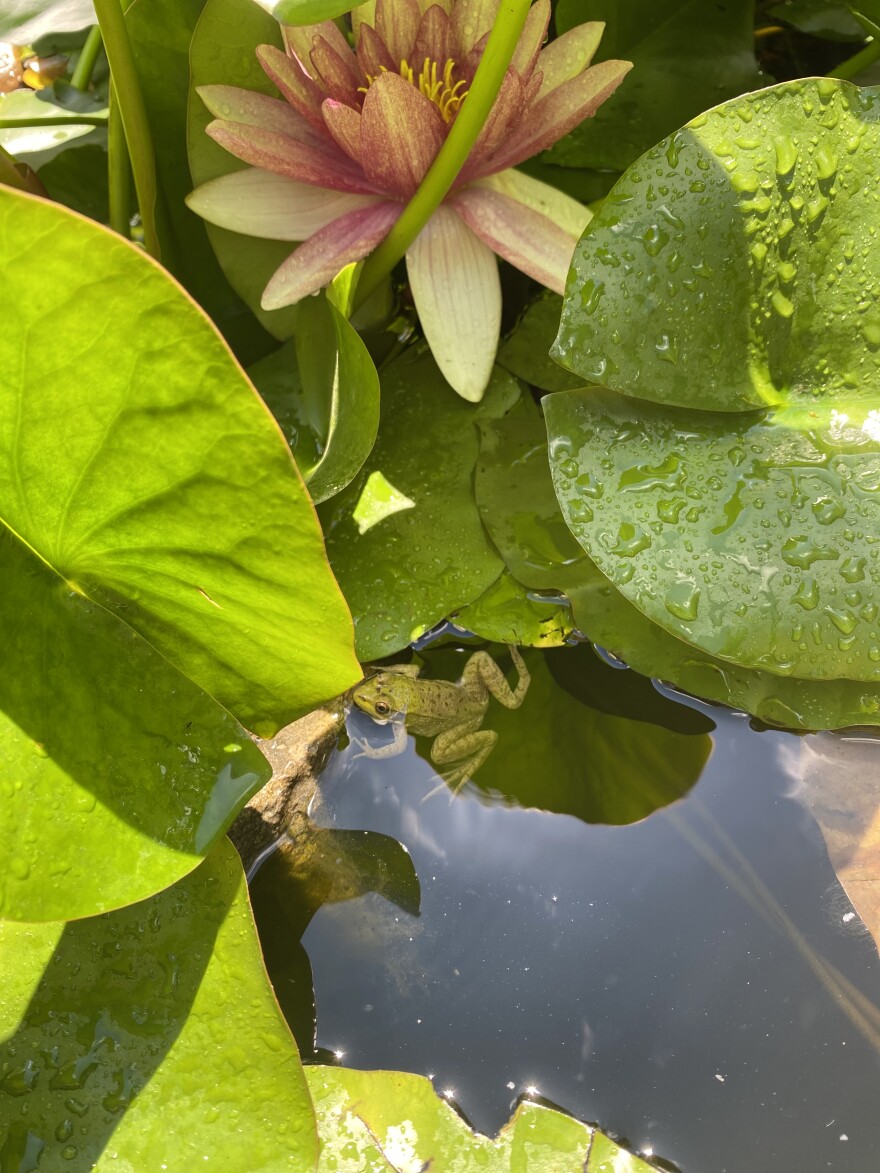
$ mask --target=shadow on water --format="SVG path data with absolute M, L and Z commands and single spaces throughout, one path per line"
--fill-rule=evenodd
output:
M 816 740 L 752 727 L 744 716 L 682 699 L 579 649 L 527 656 L 532 682 L 523 708 L 510 712 L 491 702 L 485 720 L 500 738 L 474 780 L 454 798 L 438 792 L 430 738 L 409 738 L 404 753 L 378 762 L 357 755 L 358 740 L 388 740 L 388 734 L 355 709 L 348 719 L 352 742 L 330 761 L 314 818 L 329 830 L 381 834 L 407 848 L 420 884 L 419 916 L 375 882 L 361 883 L 362 896 L 310 907 L 302 942 L 314 978 L 319 1052 L 343 1055 L 346 1066 L 395 1068 L 430 1074 L 481 1131 L 495 1132 L 523 1093 L 543 1097 L 692 1173 L 775 1173 L 780 1169 L 858 1173 L 880 1166 L 880 1138 L 874 1120 L 880 1065 L 880 961 L 835 878 L 818 827 L 793 798 L 801 749 Z M 470 649 L 424 651 L 426 677 L 457 678 Z M 259 916 L 262 936 L 293 919 L 280 898 Z

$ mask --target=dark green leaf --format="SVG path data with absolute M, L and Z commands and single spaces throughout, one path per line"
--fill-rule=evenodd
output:
M 15 949 L 0 951 L 0 1017 L 7 1039 L 0 1047 L 0 1168 L 81 1169 L 120 1167 L 138 1171 L 216 1167 L 227 1173 L 251 1173 L 256 1169 L 314 1169 L 319 1154 L 314 1115 L 296 1049 L 268 987 L 250 913 L 244 877 L 233 847 L 223 842 L 197 870 L 170 889 L 129 908 L 64 926 L 52 925 L 0 927 L 0 940 Z
M 615 58 L 633 61 L 634 69 L 614 96 L 602 105 L 595 116 L 585 122 L 543 156 L 548 161 L 561 166 L 625 169 L 646 149 L 699 112 L 733 96 L 759 87 L 765 79 L 758 69 L 753 50 L 754 0 L 599 0 L 594 0 L 585 13 L 583 0 L 559 0 L 556 21 L 560 32 L 587 19 L 607 22 L 597 60 Z
M 484 400 L 477 406 L 466 403 L 448 387 L 428 354 L 409 352 L 387 369 L 382 375 L 382 420 L 375 448 L 354 483 L 320 508 L 331 562 L 355 619 L 357 649 L 361 661 L 386 656 L 404 647 L 441 619 L 475 599 L 496 580 L 503 567 L 485 535 L 473 497 L 472 477 L 478 450 L 477 421 L 505 413 L 520 393 L 512 377 L 497 369 Z
M 107 151 L 100 146 L 92 143 L 62 151 L 39 168 L 38 175 L 50 198 L 94 220 L 106 224 L 109 219 L 107 171 Z
M 858 1 L 852 5 L 840 0 L 784 0 L 768 8 L 767 15 L 774 20 L 782 20 L 803 32 L 813 36 L 842 41 L 864 40 L 864 31 L 858 21 L 852 16 L 851 7 L 859 7 Z
M 349 0 L 257 0 L 258 4 L 280 22 L 295 25 L 315 24 L 327 20 L 334 20 L 355 8 L 362 0 L 358 0 L 356 4 Z
M 562 308 L 562 298 L 557 294 L 547 291 L 530 304 L 512 331 L 502 343 L 496 361 L 512 374 L 545 391 L 569 390 L 582 385 L 583 380 L 562 367 L 550 357 L 550 349 L 556 339 Z

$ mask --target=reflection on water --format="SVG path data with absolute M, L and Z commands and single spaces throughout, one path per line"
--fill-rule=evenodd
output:
M 767 1173 L 785 1170 L 861 1173 L 880 1167 L 880 1133 L 875 1119 L 880 1065 L 880 961 L 837 883 L 816 824 L 791 794 L 798 753 L 816 740 L 751 729 L 746 718 L 719 709 L 679 705 L 630 672 L 571 673 L 566 649 L 528 660 L 533 684 L 520 712 L 488 711 L 499 742 L 475 781 L 453 799 L 434 791 L 437 775 L 411 739 L 406 753 L 380 762 L 355 757 L 352 745 L 336 754 L 322 781 L 322 802 L 314 817 L 329 830 L 378 833 L 402 844 L 410 854 L 421 891 L 418 906 L 375 878 L 313 905 L 300 929 L 314 980 L 318 1043 L 352 1066 L 398 1068 L 432 1075 L 478 1128 L 492 1133 L 508 1118 L 511 1101 L 528 1088 L 693 1173 Z M 455 679 L 461 670 L 454 651 L 427 653 L 430 673 Z M 352 733 L 375 738 L 377 730 L 363 713 L 352 714 Z M 283 925 L 290 908 L 261 916 L 261 934 Z M 620 825 L 663 803 L 673 803 L 631 825 Z

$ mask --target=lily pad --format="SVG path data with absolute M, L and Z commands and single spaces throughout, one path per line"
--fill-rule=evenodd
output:
M 233 0 L 207 0 L 193 35 L 190 50 L 190 87 L 188 107 L 187 138 L 190 168 L 195 186 L 245 167 L 243 163 L 213 141 L 204 130 L 213 117 L 196 91 L 197 87 L 214 84 L 240 87 L 277 97 L 277 92 L 257 61 L 256 48 L 261 44 L 282 45 L 280 25 L 257 4 Z M 293 334 L 296 321 L 296 306 L 264 312 L 260 304 L 262 293 L 271 276 L 291 251 L 291 242 L 266 240 L 237 233 L 206 224 L 208 235 L 220 265 L 233 288 L 271 334 L 284 340 Z
M 1 1016 L 9 1029 L 0 1048 L 0 1167 L 7 1168 L 66 1168 L 193 1169 L 209 1162 L 229 1173 L 250 1173 L 255 1169 L 313 1169 L 319 1149 L 314 1117 L 296 1048 L 269 989 L 252 922 L 241 865 L 231 845 L 224 841 L 196 871 L 170 888 L 133 907 L 66 925 L 19 929 L 15 940 L 30 935 L 32 948 L 0 954 L 4 1004 L 14 1001 L 20 1012 Z M 60 937 L 49 962 L 45 958 L 54 935 Z
M 121 619 L 247 726 L 267 734 L 349 686 L 360 675 L 352 651 L 348 613 L 329 570 L 314 512 L 276 425 L 208 320 L 159 267 L 118 236 L 53 204 L 0 188 L 0 260 L 4 260 L 6 307 L 0 357 L 7 384 L 0 408 L 0 518 L 23 565 L 35 555 L 55 579 L 56 605 L 92 624 Z M 35 286 L 20 256 L 45 257 L 45 278 Z M 23 589 L 7 578 L 4 589 L 11 600 Z M 19 615 L 4 598 L 3 607 L 11 624 Z
M 715 657 L 748 667 L 799 678 L 880 681 L 880 626 L 875 584 L 880 582 L 880 440 L 871 440 L 864 430 L 824 421 L 818 412 L 712 413 L 661 407 L 598 389 L 549 396 L 545 401 L 554 482 L 567 524 L 601 570 L 631 603 L 662 628 Z
M 497 359 L 498 364 L 515 376 L 545 391 L 559 391 L 573 389 L 582 385 L 583 380 L 559 365 L 549 355 L 558 331 L 562 308 L 562 298 L 557 294 L 547 291 L 531 302 L 513 329 L 501 344 Z
M 4 0 L 0 14 L 0 40 L 13 44 L 28 45 L 42 36 L 51 33 L 77 30 L 97 22 L 92 0 Z
M 880 148 L 880 92 L 829 79 L 810 79 L 777 86 L 710 110 L 647 153 L 620 179 L 576 248 L 554 357 L 587 380 L 643 399 L 706 410 L 732 411 L 781 405 L 849 412 L 852 404 L 877 411 L 880 380 L 880 250 L 873 162 Z
M 350 0 L 257 0 L 258 4 L 280 22 L 295 25 L 306 25 L 334 19 L 342 16 L 358 5 Z
M 556 8 L 556 28 L 561 33 L 586 19 L 604 21 L 606 27 L 596 60 L 616 58 L 633 61 L 634 68 L 623 86 L 599 110 L 541 157 L 547 161 L 561 166 L 625 169 L 645 150 L 702 110 L 763 84 L 754 53 L 755 0 L 727 0 L 709 4 L 701 0 L 592 0 L 587 11 L 582 0 L 560 0 Z
M 316 1110 L 322 1147 L 318 1173 L 340 1173 L 345 1168 L 395 1171 L 480 1169 L 481 1173 L 612 1173 L 652 1173 L 649 1165 L 625 1151 L 599 1131 L 557 1111 L 534 1102 L 522 1101 L 511 1121 L 494 1140 L 472 1131 L 451 1105 L 439 1097 L 425 1077 L 389 1071 L 361 1072 L 338 1067 L 308 1067 L 306 1075 Z
M 565 644 L 574 630 L 571 610 L 564 596 L 554 595 L 545 598 L 530 592 L 508 572 L 504 572 L 479 598 L 452 617 L 457 626 L 491 642 L 541 647 L 555 647 Z
M 449 388 L 430 356 L 423 349 L 408 352 L 382 373 L 382 419 L 376 444 L 362 471 L 347 489 L 319 507 L 330 561 L 354 616 L 357 652 L 362 661 L 384 657 L 406 646 L 440 620 L 474 600 L 497 579 L 503 565 L 484 532 L 473 496 L 473 472 L 480 444 L 476 424 L 482 419 L 501 415 L 517 401 L 520 393 L 517 381 L 497 367 L 483 401 L 477 406 L 465 402 Z

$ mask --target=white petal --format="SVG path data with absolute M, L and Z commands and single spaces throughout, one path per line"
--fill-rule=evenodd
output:
M 592 218 L 592 212 L 583 204 L 555 188 L 517 170 L 509 169 L 477 181 L 472 186 L 490 188 L 521 203 L 545 216 L 570 235 L 580 238 Z
M 492 251 L 475 236 L 454 211 L 441 205 L 406 254 L 408 275 L 415 303 L 426 338 L 442 374 L 458 394 L 473 403 L 482 398 L 491 376 L 500 334 L 501 310 L 501 290 L 496 259 Z
M 219 177 L 200 186 L 187 197 L 186 203 L 197 214 L 211 223 L 233 231 L 261 238 L 292 241 L 304 241 L 339 217 L 380 201 L 382 197 L 338 192 L 299 182 L 259 168 L 248 168 Z

